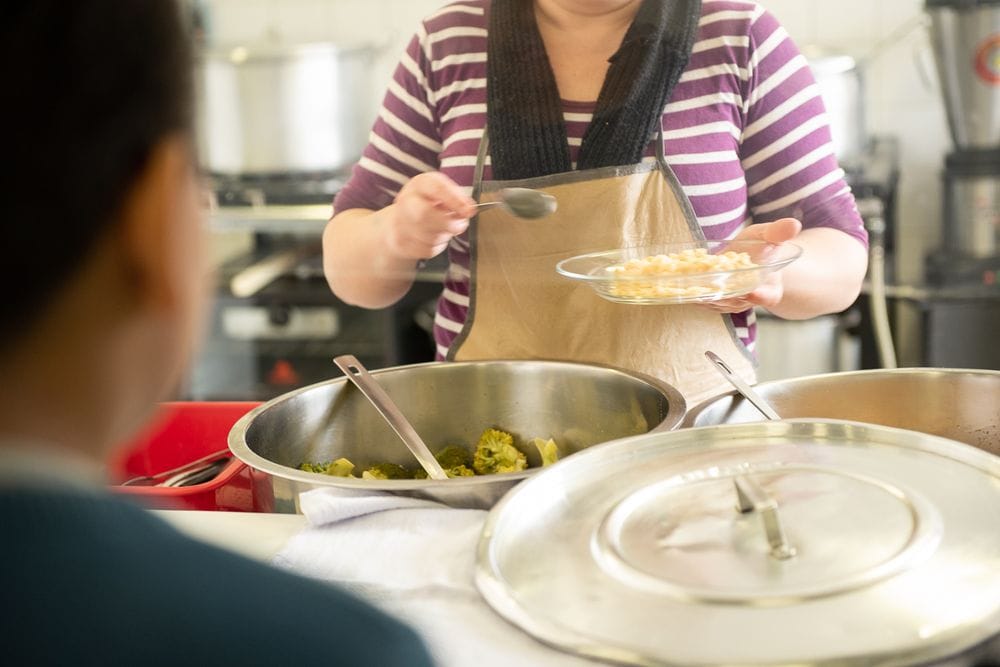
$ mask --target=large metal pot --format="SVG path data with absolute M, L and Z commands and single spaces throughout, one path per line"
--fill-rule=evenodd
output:
M 860 66 L 854 57 L 846 54 L 830 53 L 806 46 L 803 51 L 821 94 L 829 122 L 835 154 L 841 162 L 849 163 L 859 159 L 865 151 L 868 140 L 865 117 L 864 98 L 864 83 Z
M 433 451 L 451 443 L 473 446 L 484 428 L 499 428 L 511 432 L 522 442 L 534 437 L 554 438 L 565 456 L 595 444 L 637 434 L 676 428 L 684 417 L 685 403 L 678 391 L 655 378 L 604 366 L 552 361 L 483 361 L 421 364 L 371 371 Z M 249 466 L 272 476 L 276 511 L 296 512 L 299 492 L 329 486 L 387 492 L 436 500 L 457 507 L 487 508 L 534 471 L 444 480 L 393 480 L 379 481 L 335 477 L 298 470 L 303 461 L 321 462 L 346 457 L 361 468 L 382 461 L 415 466 L 413 456 L 358 390 L 344 378 L 338 378 L 290 392 L 256 408 L 235 424 L 229 435 L 230 450 Z M 540 465 L 537 452 L 526 451 L 530 465 Z
M 816 375 L 759 383 L 755 388 L 783 418 L 821 418 L 842 419 L 898 427 L 944 437 L 970 444 L 995 454 L 1000 454 L 1000 371 L 981 370 L 911 368 L 891 370 L 874 370 Z M 733 392 L 708 400 L 690 410 L 685 419 L 685 425 L 694 426 L 761 421 L 763 416 L 746 401 Z
M 291 173 L 326 173 L 339 171 L 357 161 L 365 145 L 374 114 L 374 99 L 371 89 L 371 72 L 377 49 L 371 46 L 345 48 L 329 42 L 306 45 L 243 47 L 205 51 L 198 62 L 199 114 L 199 144 L 204 168 L 211 173 L 223 175 L 283 175 Z

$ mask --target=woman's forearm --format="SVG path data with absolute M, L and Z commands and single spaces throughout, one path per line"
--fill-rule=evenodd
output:
M 390 250 L 382 218 L 386 209 L 379 211 L 352 209 L 337 214 L 328 223 L 323 234 L 323 263 L 325 276 L 331 289 L 337 297 L 349 304 L 370 308 L 380 308 L 392 305 L 404 296 L 412 285 L 416 269 L 416 260 L 396 256 Z
M 858 295 L 867 269 L 868 255 L 863 245 L 847 234 L 833 228 L 811 228 L 802 231 L 792 242 L 803 247 L 802 256 L 782 270 L 783 297 L 779 303 L 768 310 L 785 319 L 805 319 L 825 314 L 843 311 L 855 301 Z

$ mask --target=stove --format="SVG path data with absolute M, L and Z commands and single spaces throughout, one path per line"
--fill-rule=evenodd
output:
M 429 305 L 441 292 L 439 258 L 422 270 L 409 294 L 391 308 L 371 310 L 348 305 L 332 295 L 322 270 L 321 235 L 331 211 L 330 204 L 347 175 L 327 173 L 232 178 L 212 176 L 209 181 L 212 192 L 210 230 L 216 233 L 237 231 L 250 236 L 249 248 L 216 268 L 216 287 L 206 339 L 194 364 L 184 392 L 187 400 L 267 400 L 296 388 L 341 376 L 331 360 L 335 356 L 352 353 L 371 369 L 434 360 L 433 340 L 419 323 Z M 234 278 L 276 263 L 282 268 L 263 280 L 262 286 L 234 289 Z

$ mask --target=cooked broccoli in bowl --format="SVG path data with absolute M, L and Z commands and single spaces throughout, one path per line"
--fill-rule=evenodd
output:
M 529 466 L 524 452 L 516 446 L 513 435 L 495 428 L 487 428 L 480 437 L 473 452 L 461 445 L 448 445 L 435 453 L 435 457 L 449 478 L 523 471 Z M 368 466 L 361 474 L 362 479 L 376 480 L 427 479 L 427 473 L 420 466 L 412 469 L 398 464 L 383 462 Z M 344 457 L 328 463 L 304 462 L 299 466 L 301 470 L 341 477 L 357 477 L 352 473 L 356 466 Z M 543 466 L 551 465 L 559 459 L 558 447 L 553 439 L 534 438 L 527 443 L 539 451 Z

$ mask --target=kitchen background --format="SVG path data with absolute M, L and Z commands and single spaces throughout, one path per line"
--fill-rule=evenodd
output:
M 942 174 L 945 156 L 952 148 L 922 0 L 838 0 L 771 0 L 761 3 L 774 12 L 801 48 L 855 56 L 863 85 L 864 119 L 868 136 L 881 139 L 900 178 L 887 196 L 889 223 L 887 272 L 891 283 L 917 286 L 924 282 L 926 256 L 942 244 Z M 358 86 L 357 95 L 370 100 L 372 115 L 399 56 L 420 20 L 445 3 L 441 0 L 208 0 L 194 4 L 201 14 L 206 46 L 229 49 L 240 44 L 330 42 L 343 46 L 376 45 L 367 86 Z M 881 361 L 872 338 L 866 303 L 853 318 L 836 318 L 783 328 L 783 323 L 765 321 L 773 346 L 760 345 L 763 378 L 875 366 Z M 189 390 L 195 398 L 239 398 L 281 393 L 291 385 L 313 380 L 279 349 L 252 363 L 244 378 L 234 373 L 233 340 L 227 340 L 214 347 L 210 341 Z M 296 245 L 308 244 L 329 210 L 316 206 L 283 215 L 235 207 L 228 209 L 222 201 L 212 223 L 220 263 L 242 257 L 252 245 L 269 245 L 265 233 L 288 229 L 300 232 Z M 426 319 L 425 304 L 436 295 L 432 274 L 408 303 L 387 313 L 361 315 L 377 343 L 367 359 L 372 366 L 414 362 L 430 352 L 419 342 Z M 931 357 L 928 351 L 926 310 L 912 300 L 889 300 L 898 365 L 952 365 L 996 367 L 996 350 L 962 365 Z M 325 365 L 313 369 L 312 375 L 336 376 L 326 352 L 354 352 L 365 361 L 363 348 L 335 350 L 328 345 L 312 346 Z M 263 347 L 288 342 L 285 333 L 274 333 L 274 326 L 288 324 L 288 312 L 276 315 L 268 304 L 269 333 Z M 325 335 L 343 332 L 351 309 L 339 308 L 326 322 Z M 229 318 L 229 331 L 255 318 L 253 312 Z M 257 353 L 249 348 L 240 353 L 247 358 Z M 242 343 L 259 348 L 260 341 Z

